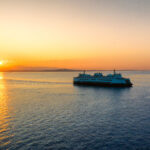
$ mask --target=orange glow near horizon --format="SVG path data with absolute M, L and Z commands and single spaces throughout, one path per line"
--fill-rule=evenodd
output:
M 20 2 L 16 0 L 12 1 L 8 0 L 7 2 L 0 2 L 0 17 L 1 21 L 0 28 L 0 59 L 5 61 L 0 61 L 0 71 L 15 70 L 34 68 L 55 68 L 78 69 L 105 69 L 103 70 L 112 69 L 127 69 L 150 70 L 150 58 L 150 46 L 149 42 L 150 36 L 150 13 L 149 2 L 136 3 L 136 0 L 126 2 L 124 1 L 117 3 L 112 0 L 108 3 L 104 1 L 98 2 L 86 1 L 86 3 L 74 1 L 67 1 L 64 3 L 58 0 L 58 2 L 53 1 L 35 1 L 31 0 L 31 4 L 29 1 L 22 1 Z M 141 8 L 139 12 L 139 7 Z

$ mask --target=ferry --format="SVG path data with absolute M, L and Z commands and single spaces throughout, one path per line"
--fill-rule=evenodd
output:
M 132 87 L 133 84 L 131 82 L 129 78 L 124 78 L 120 73 L 116 73 L 115 69 L 113 74 L 109 74 L 105 76 L 101 73 L 95 73 L 94 75 L 86 74 L 84 70 L 84 72 L 79 74 L 78 76 L 73 78 L 73 83 L 79 85 L 94 85 L 106 87 Z

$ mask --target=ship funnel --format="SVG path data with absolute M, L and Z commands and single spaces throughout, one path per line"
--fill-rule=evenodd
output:
M 114 68 L 114 76 L 116 74 L 116 70 Z

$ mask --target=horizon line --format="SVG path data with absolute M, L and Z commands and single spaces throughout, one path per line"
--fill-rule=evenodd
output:
M 114 69 L 52 69 L 50 70 L 51 69 L 39 70 L 34 70 L 30 69 L 32 70 L 28 69 L 30 70 L 0 70 L 0 72 L 71 72 L 86 71 L 114 71 Z M 150 71 L 150 69 L 115 69 L 117 71 Z

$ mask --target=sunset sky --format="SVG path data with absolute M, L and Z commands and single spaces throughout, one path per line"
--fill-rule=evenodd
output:
M 150 70 L 150 0 L 0 0 L 0 63 L 0 70 L 15 69 L 19 69 L 31 67 L 44 67 L 57 68 L 80 69 L 138 69 L 138 70 L 142 69 Z

